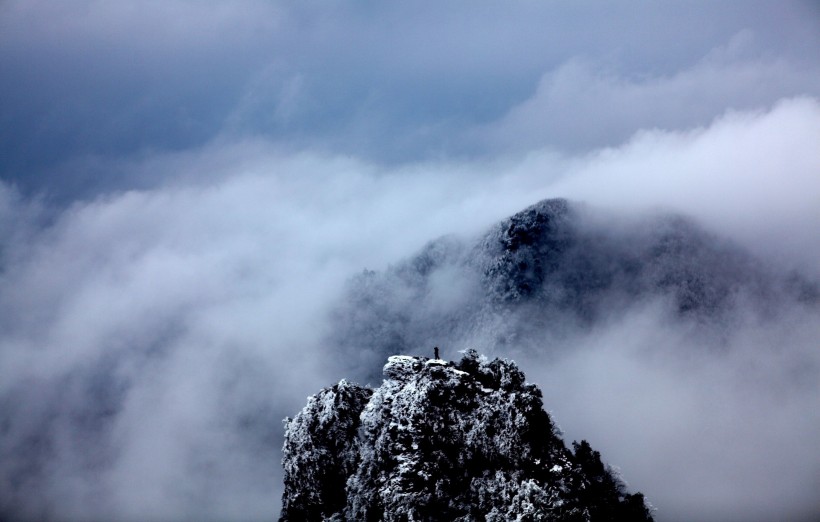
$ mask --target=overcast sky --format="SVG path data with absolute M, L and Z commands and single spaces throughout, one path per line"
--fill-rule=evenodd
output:
M 544 197 L 565 196 L 625 212 L 665 209 L 682 212 L 780 268 L 820 277 L 820 5 L 814 1 L 678 2 L 383 2 L 3 0 L 0 11 L 0 512 L 52 520 L 271 519 L 279 510 L 281 418 L 299 411 L 307 395 L 344 377 L 322 345 L 325 313 L 349 277 L 365 268 L 384 269 L 444 233 L 472 234 Z M 572 436 L 608 433 L 614 413 L 590 407 L 615 390 L 627 397 L 657 396 L 663 415 L 647 416 L 650 403 L 624 411 L 612 441 L 591 439 L 658 508 L 658 520 L 753 516 L 817 514 L 820 477 L 818 378 L 792 383 L 794 361 L 816 378 L 818 318 L 794 313 L 762 332 L 750 324 L 735 334 L 733 344 L 753 343 L 773 372 L 754 384 L 738 377 L 752 363 L 741 355 L 723 357 L 687 373 L 674 361 L 642 363 L 646 345 L 684 346 L 682 332 L 663 333 L 649 313 L 581 337 L 584 352 L 553 367 L 523 368 L 529 376 L 562 383 L 548 407 Z M 713 440 L 736 448 L 723 462 L 717 444 L 690 459 L 678 454 L 659 469 L 637 450 L 647 446 L 653 458 L 679 448 L 675 422 L 701 415 L 714 423 Z M 762 422 L 738 404 L 746 395 L 757 395 L 773 423 Z M 765 480 L 771 447 L 791 445 L 770 484 Z M 583 385 L 609 365 L 616 370 L 600 389 Z M 631 327 L 633 339 L 617 352 L 599 353 Z M 705 446 L 682 444 L 688 453 Z

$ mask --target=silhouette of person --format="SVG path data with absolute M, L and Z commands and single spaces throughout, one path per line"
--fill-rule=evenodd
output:
M 434 359 L 439 359 L 439 349 L 436 345 L 434 348 Z

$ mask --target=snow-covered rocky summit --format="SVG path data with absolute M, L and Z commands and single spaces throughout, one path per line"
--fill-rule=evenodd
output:
M 344 381 L 318 392 L 295 418 L 287 420 L 283 462 L 286 473 L 281 521 L 410 521 L 445 520 L 449 521 L 568 520 L 652 520 L 641 493 L 628 494 L 623 483 L 601 462 L 600 455 L 585 442 L 573 443 L 574 452 L 566 448 L 548 414 L 543 409 L 541 392 L 535 385 L 526 383 L 524 375 L 512 361 L 496 359 L 490 362 L 471 349 L 459 363 L 421 357 L 391 356 L 384 367 L 384 383 L 374 390 Z

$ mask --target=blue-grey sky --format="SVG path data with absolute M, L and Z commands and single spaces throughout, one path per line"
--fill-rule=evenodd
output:
M 574 151 L 619 144 L 642 127 L 673 129 L 705 125 L 727 109 L 763 108 L 784 96 L 818 93 L 818 8 L 813 2 L 648 2 L 616 5 L 602 2 L 431 2 L 381 3 L 236 1 L 232 2 L 131 2 L 8 0 L 0 8 L 0 176 L 29 192 L 47 191 L 68 200 L 114 189 L 149 186 L 159 180 L 122 174 L 119 162 L 164 152 L 185 150 L 220 140 L 260 137 L 291 150 L 315 150 L 390 163 L 487 154 L 545 146 Z
M 628 215 L 667 210 L 687 214 L 709 231 L 736 243 L 777 269 L 820 279 L 820 7 L 814 1 L 452 2 L 310 2 L 259 0 L 0 0 L 0 513 L 24 520 L 258 520 L 275 518 L 279 510 L 281 418 L 299 411 L 308 395 L 346 376 L 324 344 L 328 314 L 352 274 L 398 262 L 441 234 L 473 235 L 541 198 L 563 196 Z M 725 333 L 726 352 L 702 359 L 682 357 L 693 340 L 685 327 L 666 323 L 650 308 L 577 336 L 578 354 L 549 362 L 533 357 L 522 369 L 545 390 L 545 404 L 570 438 L 588 437 L 658 509 L 658 520 L 817 518 L 820 481 L 820 353 L 820 319 L 790 308 L 762 327 L 752 315 Z

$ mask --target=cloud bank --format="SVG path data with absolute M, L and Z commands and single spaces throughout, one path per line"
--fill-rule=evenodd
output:
M 640 134 L 625 146 L 575 158 L 538 154 L 505 165 L 426 164 L 387 170 L 358 160 L 308 155 L 283 155 L 260 144 L 241 145 L 242 171 L 218 158 L 238 153 L 219 147 L 186 154 L 184 164 L 212 167 L 206 175 L 153 190 L 124 192 L 76 204 L 52 217 L 51 223 L 8 238 L 0 290 L 4 414 L 2 506 L 35 517 L 86 519 L 173 518 L 181 514 L 205 519 L 270 517 L 278 510 L 280 418 L 297 411 L 308 394 L 341 377 L 333 371 L 341 363 L 321 344 L 327 310 L 349 277 L 365 267 L 381 269 L 443 233 L 473 234 L 538 198 L 559 194 L 630 212 L 658 205 L 688 214 L 752 247 L 759 240 L 769 245 L 787 229 L 805 250 L 777 248 L 769 262 L 801 264 L 820 248 L 810 232 L 820 221 L 812 204 L 818 196 L 816 131 L 820 126 L 820 104 L 807 98 L 783 102 L 768 112 L 731 114 L 696 132 Z M 572 435 L 595 440 L 658 505 L 685 518 L 701 506 L 755 505 L 747 492 L 779 509 L 812 509 L 818 462 L 808 457 L 820 421 L 811 407 L 817 397 L 816 318 L 784 313 L 784 320 L 769 330 L 740 329 L 733 343 L 757 346 L 701 362 L 679 361 L 668 355 L 691 340 L 673 326 L 664 331 L 649 314 L 577 337 L 579 355 L 554 363 L 532 361 L 529 377 L 548 389 L 547 403 L 563 426 L 571 419 Z M 3 213 L 24 226 L 38 219 L 38 210 L 5 189 Z M 682 444 L 677 429 L 712 422 L 711 442 Z M 787 445 L 777 467 L 759 471 L 779 483 L 778 488 L 746 471 L 773 465 L 763 443 Z M 181 159 L 173 155 L 147 164 L 153 169 L 177 168 Z M 622 399 L 610 408 L 594 408 L 615 390 Z M 744 370 L 750 367 L 762 377 L 750 384 Z M 724 444 L 728 458 L 709 456 Z M 798 363 L 807 376 L 791 379 Z
M 618 6 L 467 2 L 361 6 L 285 2 L 131 2 L 11 0 L 0 4 L 0 395 L 0 512 L 11 519 L 64 520 L 271 519 L 279 511 L 281 419 L 301 409 L 307 395 L 339 379 L 343 361 L 325 345 L 329 313 L 352 275 L 399 262 L 444 233 L 467 238 L 544 197 L 569 197 L 629 218 L 653 211 L 679 212 L 753 253 L 774 269 L 819 279 L 820 177 L 820 37 L 817 8 L 807 2 L 755 2 L 739 6 L 657 1 L 639 14 Z M 788 307 L 763 324 L 752 314 L 730 331 L 719 352 L 686 350 L 700 338 L 684 325 L 667 323 L 651 303 L 625 318 L 574 333 L 564 358 L 525 357 L 520 366 L 545 390 L 545 403 L 570 438 L 588 438 L 658 507 L 658 520 L 815 518 L 820 467 L 815 442 L 820 434 L 816 315 Z M 454 294 L 443 283 L 432 304 L 449 307 Z

